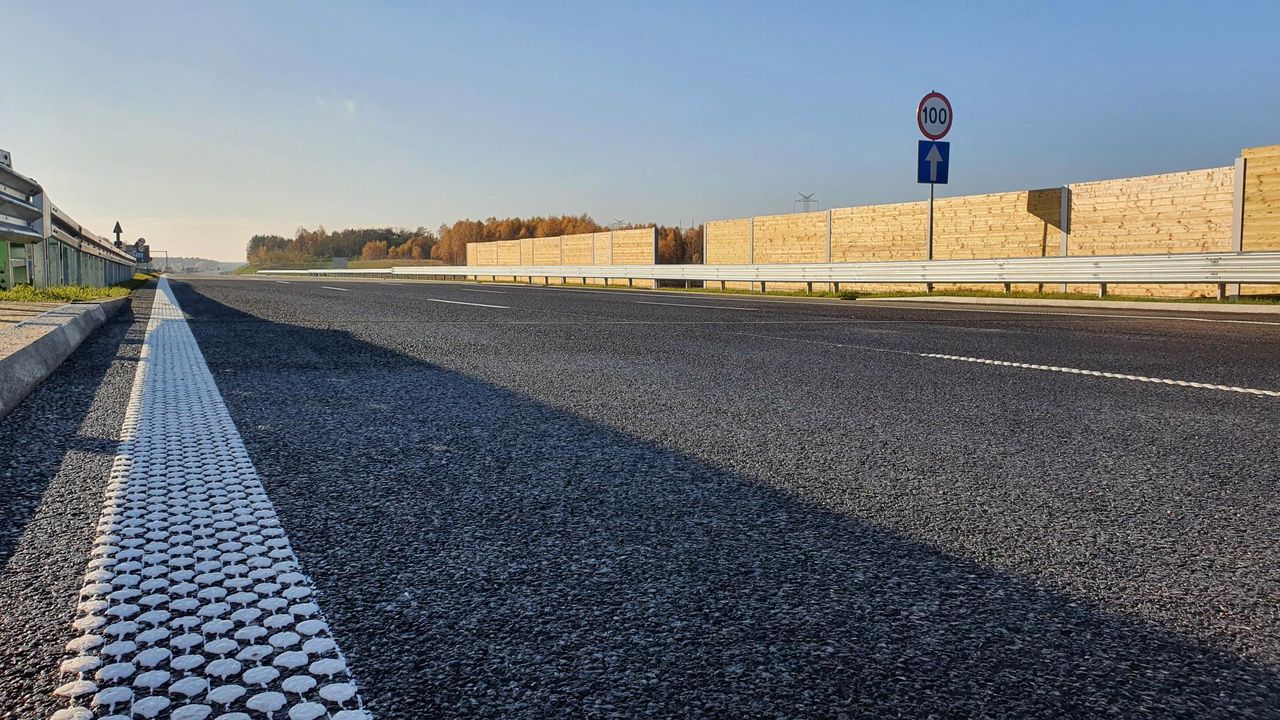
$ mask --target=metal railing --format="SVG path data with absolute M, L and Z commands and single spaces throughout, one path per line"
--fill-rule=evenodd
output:
M 0 290 L 28 283 L 40 287 L 59 285 L 108 285 L 120 282 L 133 276 L 136 265 L 133 257 L 107 240 L 87 230 L 51 202 L 42 184 L 17 172 L 10 165 L 0 164 Z M 8 155 L 0 150 L 0 157 Z
M 542 278 L 618 280 L 641 280 L 766 283 L 841 284 L 1086 284 L 1103 286 L 1115 284 L 1169 284 L 1208 283 L 1223 286 L 1230 284 L 1280 283 L 1280 252 L 1226 252 L 1218 253 L 874 262 L 802 264 L 707 265 L 626 265 L 594 266 L 575 265 L 511 266 L 409 266 L 384 269 L 312 270 L 262 270 L 260 274 L 336 276 L 347 275 L 454 278 Z

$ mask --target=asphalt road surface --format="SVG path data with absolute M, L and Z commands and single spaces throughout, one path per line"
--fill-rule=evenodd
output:
M 596 291 L 464 283 L 178 278 L 171 287 L 337 641 L 373 717 L 1036 717 L 1280 717 L 1280 324 L 1263 316 L 797 301 L 644 291 Z M 0 426 L 0 719 L 48 717 L 68 640 L 152 298 L 143 292 Z

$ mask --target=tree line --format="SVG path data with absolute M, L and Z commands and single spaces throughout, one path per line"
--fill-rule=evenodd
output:
M 292 239 L 277 235 L 253 235 L 246 248 L 246 259 L 253 265 L 283 265 L 313 263 L 336 257 L 360 257 L 366 259 L 398 258 L 427 259 L 438 241 L 435 233 L 423 227 L 411 229 L 385 227 L 381 228 L 352 228 L 329 232 L 322 226 L 312 230 L 299 227 Z
M 450 225 L 442 225 L 436 233 L 421 227 L 411 230 L 400 228 L 351 228 L 338 231 L 299 228 L 292 239 L 277 235 L 255 235 L 249 241 L 246 254 L 248 262 L 255 265 L 289 265 L 322 262 L 334 257 L 357 257 L 367 260 L 394 259 L 431 259 L 452 265 L 466 264 L 466 243 L 556 236 L 609 230 L 586 215 L 574 215 L 497 218 L 482 220 L 460 220 Z M 701 263 L 703 227 L 681 228 L 658 225 L 658 262 L 673 264 Z M 653 224 L 627 224 L 613 229 L 644 228 Z

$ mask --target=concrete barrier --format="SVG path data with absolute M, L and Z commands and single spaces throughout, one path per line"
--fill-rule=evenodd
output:
M 64 361 L 69 357 L 90 334 L 117 312 L 131 298 L 125 297 L 97 303 L 76 303 L 64 305 L 0 332 L 0 419 L 6 416 Z

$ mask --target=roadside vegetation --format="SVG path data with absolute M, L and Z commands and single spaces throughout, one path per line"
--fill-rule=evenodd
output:
M 246 247 L 247 265 L 235 270 L 235 274 L 248 274 L 260 269 L 314 269 L 331 267 L 332 257 L 350 257 L 350 267 L 383 267 L 430 263 L 457 265 L 466 264 L 466 243 L 556 236 L 610 230 L 585 214 L 477 220 L 461 220 L 433 231 L 420 226 L 412 230 L 400 228 L 352 228 L 330 232 L 321 226 L 313 230 L 299 228 L 292 239 L 277 235 L 254 235 Z M 659 263 L 701 263 L 702 227 L 680 228 L 657 225 Z M 652 223 L 616 224 L 614 230 L 656 226 Z M 359 262 L 378 263 L 383 265 L 355 265 Z
M 45 288 L 37 288 L 27 285 L 20 285 L 12 289 L 0 291 L 0 302 L 35 302 L 50 303 L 86 302 L 126 296 L 139 287 L 157 276 L 150 274 L 138 273 L 131 279 L 112 286 L 100 287 L 68 286 L 57 286 Z

